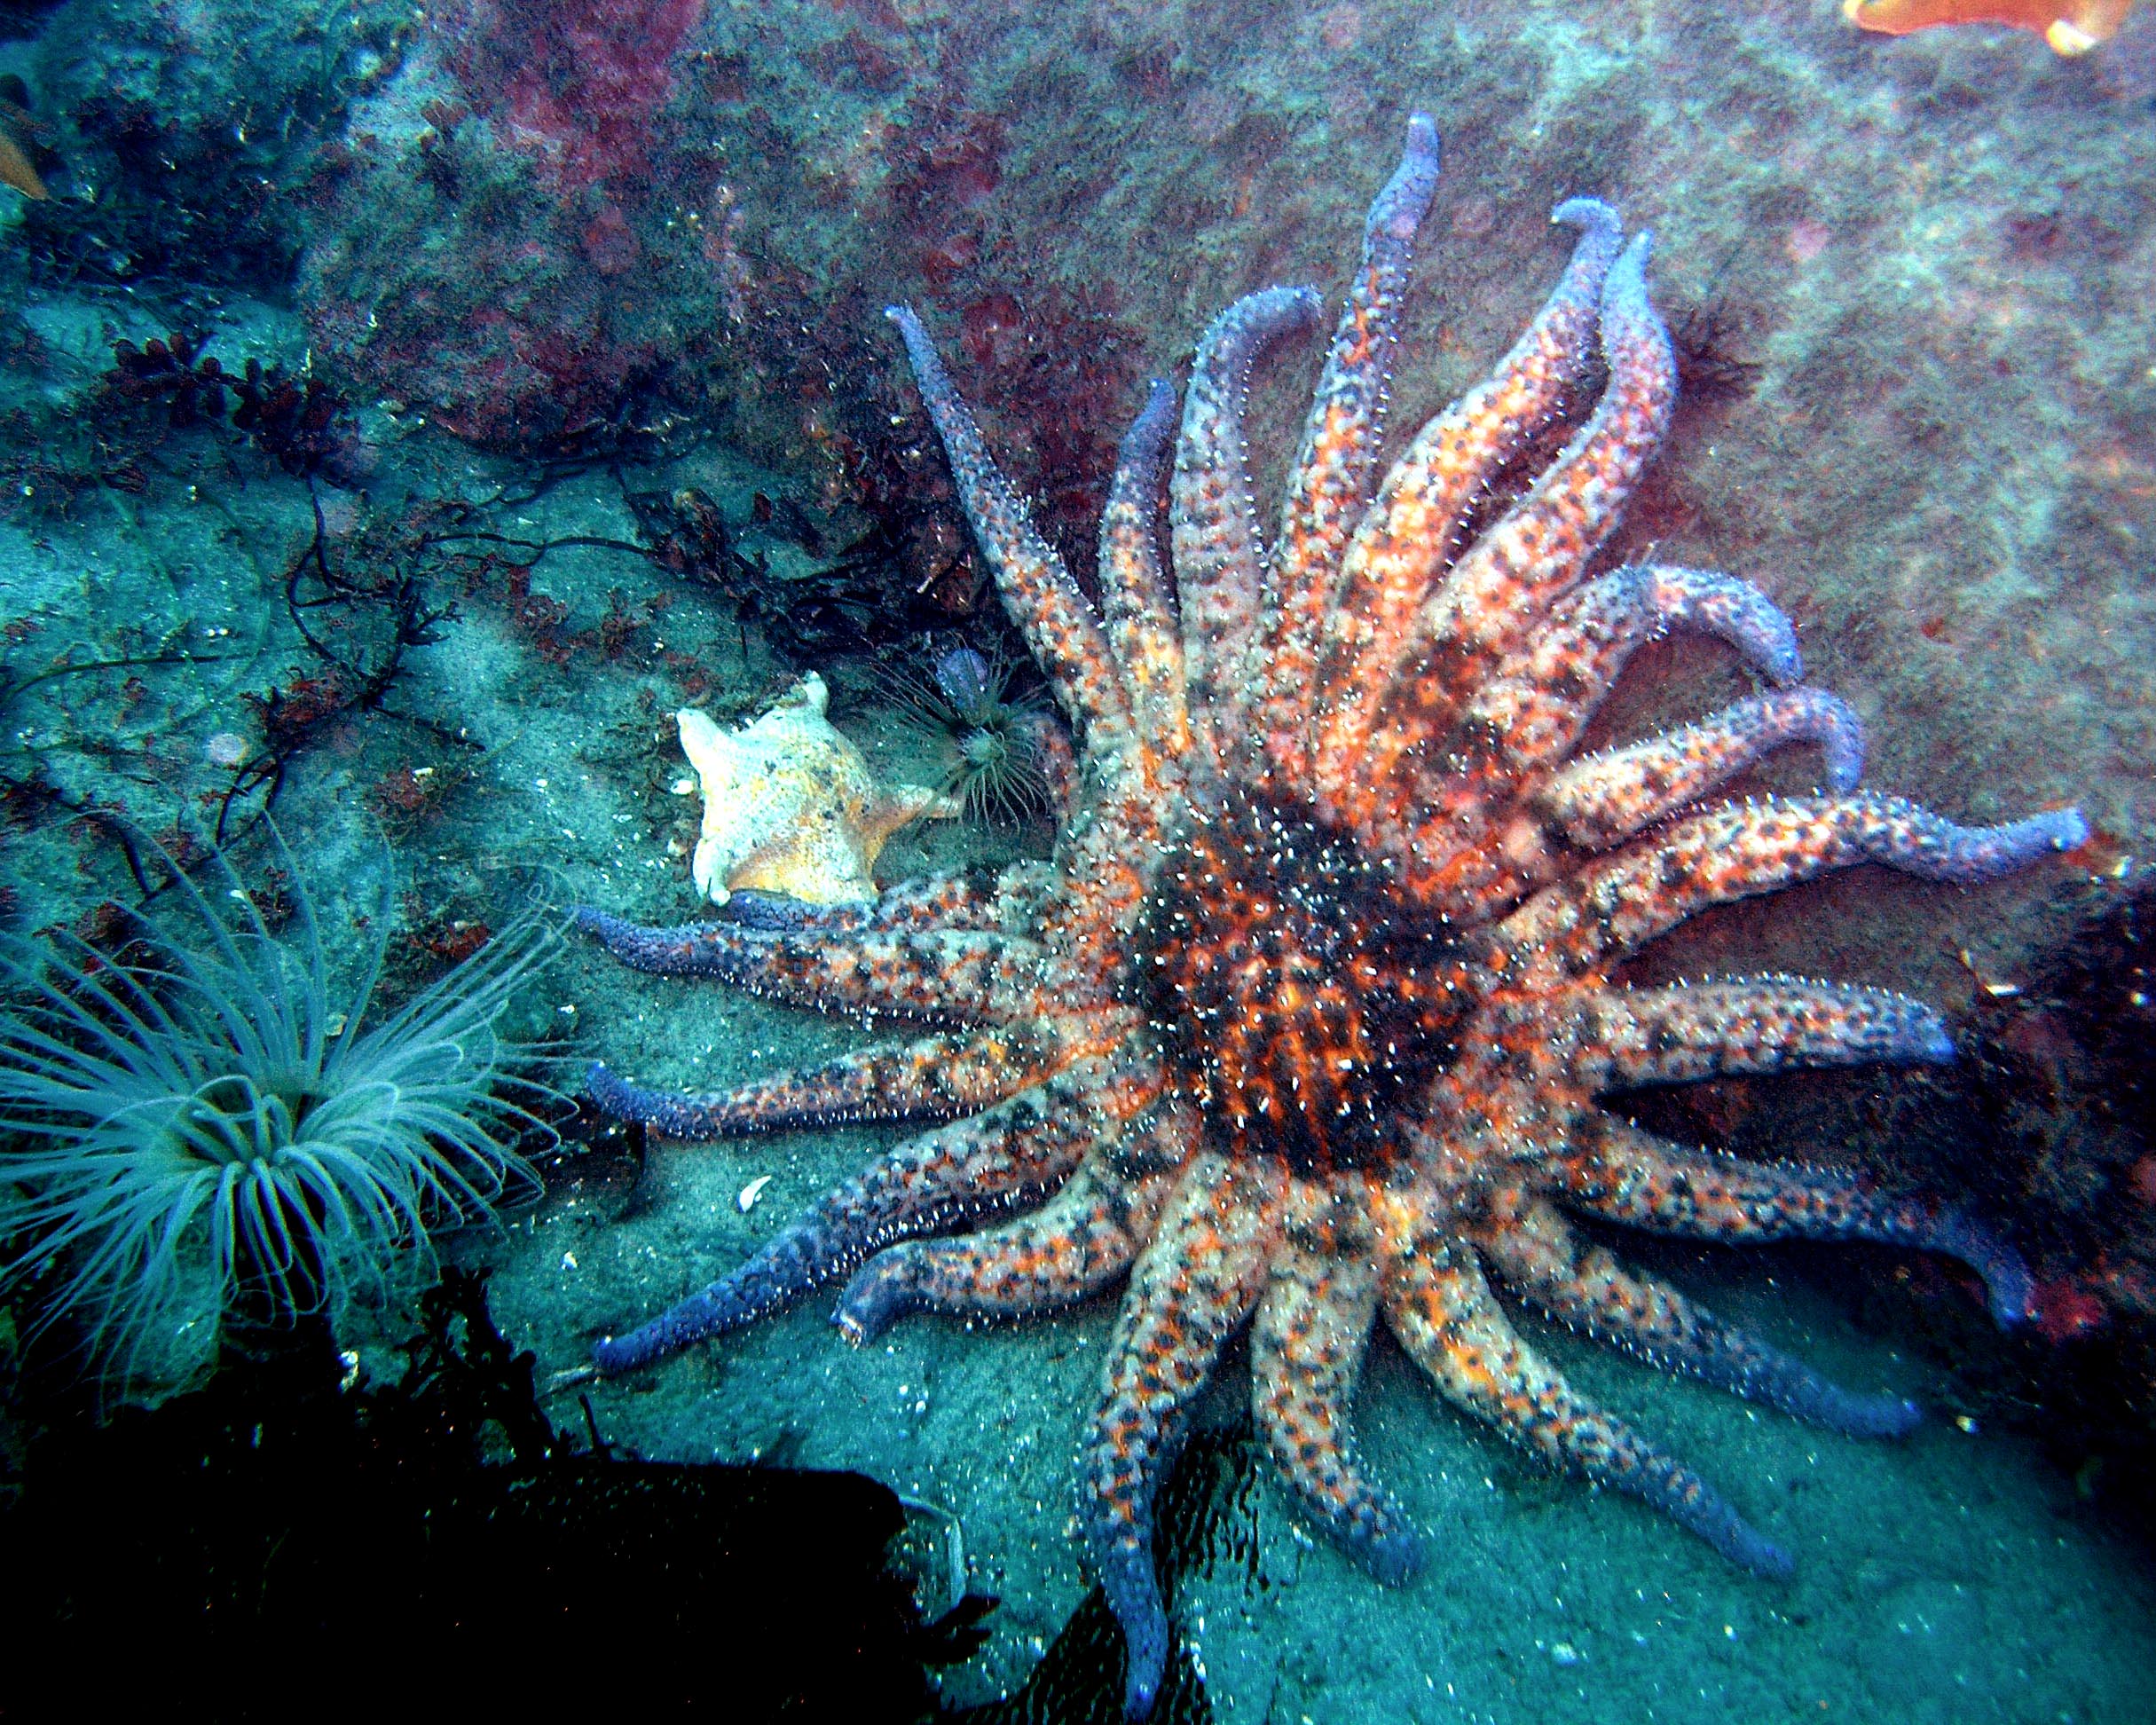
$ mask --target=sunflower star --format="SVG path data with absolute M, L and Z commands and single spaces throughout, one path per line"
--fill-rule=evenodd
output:
M 911 1311 L 1015 1317 L 1084 1300 L 1127 1279 L 1099 1402 L 1080 1455 L 1081 1519 L 1093 1568 L 1127 1636 L 1127 1711 L 1151 1709 L 1170 1644 L 1150 1546 L 1154 1496 L 1225 1344 L 1249 1323 L 1256 1432 L 1307 1510 L 1385 1579 L 1413 1567 L 1415 1531 L 1358 1461 L 1349 1405 L 1379 1317 L 1444 1398 L 1534 1453 L 1645 1500 L 1743 1565 L 1780 1573 L 1790 1560 L 1685 1465 L 1574 1391 L 1521 1332 L 1492 1289 L 1677 1369 L 1844 1432 L 1894 1437 L 1919 1418 L 1912 1403 L 1839 1389 L 1593 1242 L 1570 1217 L 1725 1241 L 1856 1238 L 1941 1251 L 1976 1269 L 2003 1323 L 2024 1315 L 2030 1283 L 2012 1249 L 1958 1213 L 1826 1168 L 1752 1164 L 1659 1139 L 1597 1104 L 1609 1091 L 1808 1065 L 1947 1059 L 1953 1045 L 1932 1010 L 1894 993 L 1780 977 L 1632 988 L 1613 974 L 1628 956 L 1702 910 L 1869 860 L 1935 880 L 1985 881 L 2083 838 L 2073 810 L 1970 830 L 1903 800 L 1861 790 L 1861 729 L 1842 701 L 1803 684 L 1791 626 L 1759 591 L 1729 576 L 1656 564 L 1593 568 L 1670 418 L 1675 367 L 1644 279 L 1649 242 L 1592 199 L 1557 207 L 1578 243 L 1554 295 L 1490 379 L 1425 427 L 1378 482 L 1385 381 L 1412 241 L 1438 175 L 1436 128 L 1416 115 L 1400 167 L 1377 199 L 1270 549 L 1260 543 L 1239 424 L 1249 372 L 1266 350 L 1314 327 L 1318 296 L 1276 288 L 1237 301 L 1203 335 L 1181 410 L 1160 382 L 1124 440 L 1101 532 L 1098 613 L 1032 524 L 910 310 L 893 316 L 1001 594 L 1083 737 L 1084 779 L 1052 861 L 989 878 L 934 877 L 791 927 L 641 928 L 587 909 L 579 922 L 628 965 L 666 974 L 712 976 L 809 1007 L 926 1018 L 935 1032 L 700 1099 L 648 1091 L 594 1067 L 588 1086 L 601 1106 L 670 1135 L 698 1138 L 856 1119 L 942 1119 L 827 1196 L 736 1271 L 594 1354 L 614 1374 L 754 1319 L 845 1276 L 836 1321 L 857 1343 Z M 1719 637 L 1767 688 L 1672 734 L 1583 757 L 1582 731 L 1639 644 L 1671 629 Z M 1829 791 L 1698 807 L 1771 750 L 1818 744 Z M 1484 495 L 1593 377 L 1609 375 L 1599 403 L 1546 469 L 1501 512 Z

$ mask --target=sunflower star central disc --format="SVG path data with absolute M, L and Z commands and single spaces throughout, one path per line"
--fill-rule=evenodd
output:
M 1390 871 L 1372 860 L 1350 834 L 1325 827 L 1303 806 L 1232 792 L 1198 818 L 1158 868 L 1137 938 L 1129 994 L 1161 1033 L 1174 1067 L 1216 1143 L 1236 1154 L 1280 1156 L 1300 1175 L 1352 1166 L 1382 1167 L 1397 1152 L 1397 1111 L 1420 1091 L 1450 1050 L 1450 1032 L 1465 1007 L 1469 973 L 1446 934 L 1420 923 L 1391 892 Z
M 1677 384 L 1669 341 L 1647 286 L 1648 242 L 1594 199 L 1557 207 L 1575 249 L 1546 306 L 1487 379 L 1380 464 L 1386 381 L 1412 241 L 1438 179 L 1436 127 L 1416 115 L 1399 168 L 1376 198 L 1272 535 L 1261 540 L 1239 422 L 1253 366 L 1317 324 L 1315 293 L 1274 288 L 1236 301 L 1202 336 L 1182 399 L 1158 383 L 1125 437 L 1102 525 L 1097 609 L 1035 529 L 912 311 L 892 311 L 999 594 L 1082 740 L 1083 773 L 1050 865 L 909 882 L 866 906 L 655 929 L 587 909 L 578 921 L 624 962 L 661 973 L 715 978 L 810 1008 L 923 1019 L 925 1034 L 704 1098 L 651 1091 L 594 1067 L 587 1087 L 602 1107 L 673 1136 L 705 1138 L 861 1118 L 929 1122 L 804 1213 L 731 1273 L 594 1351 L 602 1373 L 625 1373 L 843 1281 L 836 1321 L 856 1342 L 909 1311 L 1020 1318 L 1123 1289 L 1096 1408 L 1078 1449 L 1079 1517 L 1091 1566 L 1127 1638 L 1126 1710 L 1152 1710 L 1173 1642 L 1150 1551 L 1156 1495 L 1228 1343 L 1248 1330 L 1255 1430 L 1302 1508 L 1385 1581 L 1411 1572 L 1418 1534 L 1357 1453 L 1351 1405 L 1369 1336 L 1382 1323 L 1443 1399 L 1532 1453 L 1651 1505 L 1741 1565 L 1781 1574 L 1790 1559 L 1699 1475 L 1569 1384 L 1520 1319 L 1550 1318 L 1799 1418 L 1856 1436 L 1897 1437 L 1919 1418 L 1909 1402 L 1843 1390 L 1595 1243 L 1576 1219 L 1740 1243 L 1799 1236 L 1883 1241 L 1951 1255 L 1976 1270 L 2001 1322 L 2025 1316 L 2031 1286 L 2013 1250 L 1963 1215 L 1829 1168 L 1752 1163 L 1655 1137 L 1601 1104 L 1610 1091 L 1811 1065 L 1948 1059 L 1951 1038 L 1927 1005 L 1883 990 L 1777 976 L 1633 988 L 1625 962 L 1698 911 L 1868 861 L 1939 881 L 1983 882 L 2083 840 L 2073 810 L 1976 829 L 1861 787 L 1862 734 L 1846 705 L 1805 683 L 1792 629 L 1765 594 L 1728 574 L 1601 555 L 1667 427 Z M 1587 755 L 1580 740 L 1639 644 L 1671 631 L 1715 639 L 1755 675 L 1758 692 L 1675 732 Z M 1824 787 L 1814 796 L 1721 800 L 1724 787 L 1769 752 L 1815 748 Z M 1601 377 L 1601 396 L 1555 457 L 1502 509 L 1489 497 Z

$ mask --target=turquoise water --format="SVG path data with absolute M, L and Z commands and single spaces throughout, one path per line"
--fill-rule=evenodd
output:
M 345 1029 L 384 891 L 390 1012 L 535 909 L 563 948 L 496 1025 L 557 1092 L 518 1143 L 547 1190 L 500 1226 L 384 1225 L 382 1262 L 489 1270 L 502 1328 L 577 1441 L 664 1461 L 848 1469 L 905 1501 L 905 1571 L 932 1619 L 969 1592 L 995 1596 L 984 1645 L 937 1678 L 978 1719 L 1082 1715 L 1022 1692 L 1045 1661 L 1105 1632 L 1075 1461 L 1098 1414 L 1121 1278 L 1066 1310 L 1004 1322 L 915 1315 L 856 1349 L 831 1327 L 842 1272 L 781 1311 L 609 1377 L 590 1352 L 750 1260 L 906 1128 L 813 1124 L 696 1144 L 576 1107 L 587 1062 L 662 1091 L 719 1092 L 893 1034 L 890 1018 L 819 1017 L 710 980 L 640 974 L 568 926 L 572 905 L 660 926 L 718 916 L 690 872 L 704 812 L 675 714 L 732 732 L 814 672 L 869 784 L 941 785 L 963 797 L 964 726 L 921 703 L 961 647 L 1011 668 L 1026 730 L 1059 665 L 1026 604 L 998 599 L 994 545 L 882 311 L 917 310 L 1084 613 L 1101 508 L 1148 378 L 1190 385 L 1190 356 L 1213 315 L 1277 281 L 1315 284 L 1328 331 L 1412 111 L 1444 138 L 1385 380 L 1384 458 L 1497 363 L 1564 272 L 1572 236 L 1546 220 L 1561 198 L 1601 197 L 1656 238 L 1647 281 L 1673 339 L 1676 395 L 1653 462 L 1578 580 L 1637 563 L 1728 571 L 1786 618 L 1806 678 L 1849 703 L 1698 793 L 1807 795 L 1860 725 L 1865 783 L 1976 828 L 2042 813 L 2042 843 L 2001 878 L 1867 867 L 1711 912 L 1625 965 L 1641 989 L 1701 977 L 1792 973 L 1892 989 L 1928 1003 L 1954 1063 L 1766 1075 L 1660 1089 L 1622 1105 L 1669 1138 L 1805 1160 L 1985 1217 L 2028 1269 L 2027 1322 L 2003 1336 L 1947 1258 L 1899 1245 L 1781 1245 L 1752 1250 L 1593 1236 L 1859 1391 L 1906 1396 L 1924 1422 L 1899 1442 L 1870 1443 L 1774 1412 L 1530 1319 L 1521 1328 L 1586 1395 L 1696 1468 L 1796 1564 L 1787 1580 L 1743 1571 L 1670 1520 L 1537 1461 L 1447 1405 L 1381 1324 L 1353 1398 L 1363 1460 L 1421 1532 L 1427 1562 L 1398 1586 L 1373 1579 L 1289 1493 L 1250 1431 L 1251 1342 L 1237 1333 L 1189 1413 L 1205 1468 L 1189 1470 L 1162 1715 L 1296 1724 L 1356 1720 L 1746 1719 L 2077 1721 L 2156 1717 L 2148 1485 L 2156 1401 L 2156 1053 L 2143 933 L 2156 852 L 2156 11 L 2081 56 L 1992 28 L 1857 31 L 1828 0 L 1301 7 L 460 0 L 419 13 L 379 1 L 16 6 L 0 21 L 0 924 L 10 941 L 9 1025 L 21 1024 L 28 972 L 74 930 L 75 998 L 117 962 L 178 987 L 106 904 L 170 906 L 161 847 L 221 906 L 242 897 L 209 861 L 219 847 L 289 941 L 296 894 L 320 918 L 326 1046 Z M 29 1157 L 62 1129 L 17 1098 L 0 1110 L 9 1184 L 1 1474 L 10 1502 L 35 1501 L 22 1457 L 79 1422 L 190 1387 L 69 1352 L 88 1319 L 59 1289 Z M 1619 747 L 1751 699 L 1778 678 L 1758 630 L 1652 626 L 1578 752 Z M 933 871 L 1059 862 L 1050 814 L 907 826 L 874 861 L 885 888 Z M 1247 402 L 1247 462 L 1265 532 L 1294 461 L 1323 337 L 1259 367 Z M 1477 488 L 1452 555 L 1523 495 L 1594 403 L 1593 356 Z M 392 1377 L 408 1299 L 330 1312 L 356 1377 Z M 201 1280 L 209 1225 L 179 1230 L 196 1322 L 253 1347 L 244 1261 L 232 1291 Z M 1522 873 L 1589 866 L 1547 812 L 1513 807 L 1493 845 Z M 1192 835 L 1127 815 L 1113 865 L 1145 873 Z M 1102 721 L 1074 784 L 1082 816 L 1114 770 Z M 787 831 L 839 820 L 828 778 Z M 1194 1086 L 1202 1034 L 1161 1032 Z M 1120 1675 L 1101 1669 L 1085 1717 L 1113 1716 Z M 1271 1012 L 1272 971 L 1234 1009 Z

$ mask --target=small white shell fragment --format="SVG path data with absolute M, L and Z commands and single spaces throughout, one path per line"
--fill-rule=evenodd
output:
M 694 776 L 685 776 L 675 779 L 669 786 L 670 793 L 678 797 L 685 797 L 695 793 L 698 788 L 698 782 Z
M 1986 995 L 1995 998 L 2013 998 L 2022 994 L 2023 989 L 2020 984 L 1986 976 L 1979 967 L 1970 949 L 1964 947 L 1958 953 L 1959 960 Z
M 769 1175 L 763 1175 L 753 1179 L 740 1191 L 736 1200 L 739 1209 L 745 1215 L 752 1209 L 759 1200 L 765 1189 L 774 1177 Z

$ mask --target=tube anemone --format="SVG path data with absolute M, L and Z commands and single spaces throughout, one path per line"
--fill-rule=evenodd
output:
M 1055 725 L 1038 692 L 1015 693 L 1013 667 L 999 655 L 990 658 L 962 644 L 937 656 L 925 676 L 910 668 L 885 669 L 884 681 L 906 725 L 932 740 L 940 759 L 942 777 L 938 789 L 959 799 L 968 818 L 984 825 L 999 821 L 1017 825 L 1051 809 L 1053 800 L 1049 741 L 1043 728 Z
M 559 942 L 539 914 L 529 914 L 390 1015 L 371 1017 L 393 920 L 387 862 L 359 981 L 347 991 L 333 985 L 313 906 L 295 877 L 287 933 L 274 934 L 225 857 L 214 863 L 219 902 L 168 859 L 172 907 L 164 912 L 129 911 L 130 944 L 113 957 L 70 933 L 0 934 L 0 1227 L 10 1244 L 0 1288 L 37 1280 L 41 1326 L 64 1319 L 80 1331 L 90 1369 L 108 1386 L 132 1392 L 175 1388 L 207 1369 L 232 1319 L 278 1322 L 319 1311 L 334 1326 L 356 1303 L 386 1304 L 407 1296 L 432 1276 L 436 1233 L 491 1217 L 504 1201 L 538 1193 L 539 1178 L 520 1148 L 555 1139 L 541 1113 L 557 1098 L 495 1028 L 510 998 Z

